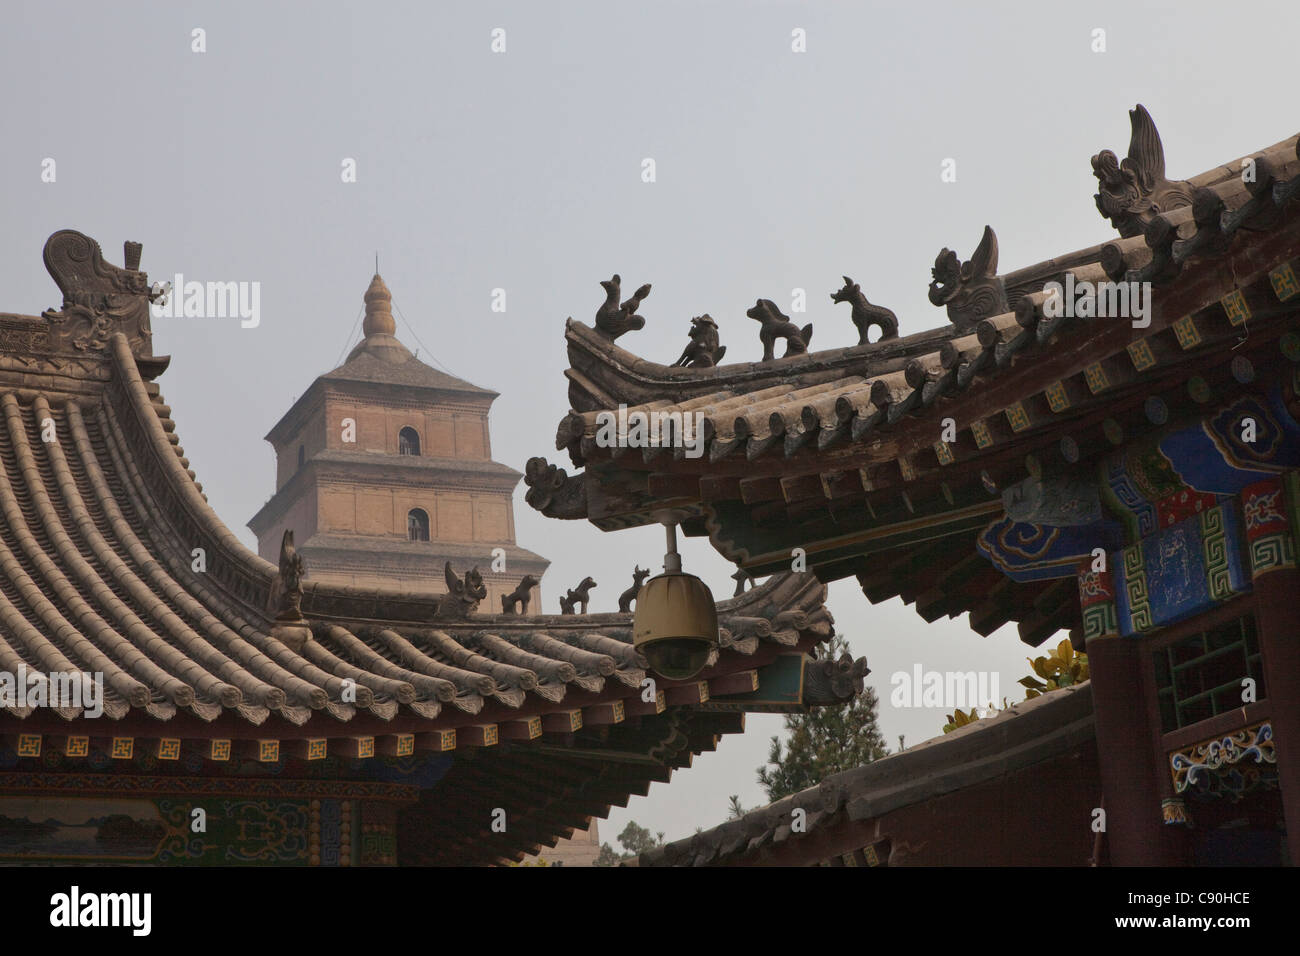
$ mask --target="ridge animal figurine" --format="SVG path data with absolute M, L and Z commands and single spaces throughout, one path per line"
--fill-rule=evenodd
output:
M 466 573 L 463 581 L 454 573 L 449 560 L 445 565 L 444 573 L 449 593 L 439 602 L 435 615 L 439 618 L 463 619 L 476 611 L 480 602 L 486 597 L 486 587 L 483 582 L 482 576 L 476 566 Z
M 502 612 L 506 614 L 514 614 L 527 615 L 531 594 L 531 589 L 539 584 L 539 580 L 535 576 L 525 575 L 515 590 L 508 594 L 501 596 L 502 606 Z
M 632 296 L 620 305 L 619 301 L 621 285 L 620 275 L 616 274 L 609 280 L 605 280 L 600 283 L 606 292 L 606 300 L 595 314 L 595 324 L 597 329 L 612 341 L 628 331 L 642 329 L 645 324 L 645 317 L 634 314 L 640 303 L 649 295 L 651 288 L 650 284 L 645 284 L 638 288 Z
M 580 613 L 585 615 L 588 611 L 589 591 L 598 585 L 590 576 L 584 578 L 577 588 L 568 590 L 566 596 L 560 598 L 561 614 L 570 615 L 575 614 L 575 606 L 581 604 L 581 609 Z
M 619 613 L 630 613 L 632 603 L 635 599 L 645 579 L 650 573 L 650 569 L 642 569 L 634 565 L 634 584 L 619 596 Z
M 874 325 L 881 329 L 880 341 L 899 337 L 897 316 L 890 309 L 871 304 L 861 291 L 860 286 L 847 276 L 843 276 L 845 283 L 844 287 L 837 292 L 831 293 L 831 298 L 834 303 L 850 302 L 852 311 L 851 318 L 859 333 L 859 345 L 869 344 L 868 331 Z
M 805 353 L 811 338 L 813 328 L 811 323 L 800 329 L 791 322 L 787 316 L 783 315 L 771 300 L 758 299 L 754 307 L 747 311 L 747 316 L 761 323 L 760 339 L 764 347 L 763 362 L 774 361 L 774 345 L 777 338 L 786 339 L 786 350 L 783 357 Z
M 305 575 L 305 566 L 302 558 L 296 551 L 293 530 L 286 530 L 283 535 L 279 561 L 279 574 L 278 579 L 279 589 L 275 618 L 276 622 L 300 622 L 304 619 L 301 610 L 301 603 L 303 594 L 302 581 Z
M 719 344 L 718 328 L 714 320 L 707 313 L 691 319 L 690 342 L 679 358 L 671 367 L 715 367 L 726 353 L 726 347 Z

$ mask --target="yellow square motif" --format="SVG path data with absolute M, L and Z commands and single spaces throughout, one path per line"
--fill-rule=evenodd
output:
M 1173 327 L 1180 346 L 1185 350 L 1193 348 L 1201 343 L 1202 338 L 1193 317 L 1189 315 L 1181 318 L 1174 323 Z
M 1148 342 L 1144 339 L 1128 344 L 1127 349 L 1136 370 L 1142 371 L 1152 367 L 1156 364 L 1156 360 Z
M 65 750 L 65 757 L 84 757 L 88 756 L 89 741 L 89 736 L 72 736 L 67 739 Z
M 977 421 L 972 423 L 971 427 L 972 433 L 978 447 L 982 449 L 990 447 L 993 443 L 988 427 L 981 421 Z
M 942 441 L 934 444 L 937 457 L 941 465 L 951 464 L 954 460 L 952 452 L 947 443 Z
M 1243 325 L 1251 316 L 1251 311 L 1243 294 L 1240 290 L 1235 290 L 1222 299 L 1221 303 L 1232 325 L 1236 326 Z
M 210 753 L 212 761 L 226 761 L 230 759 L 231 753 L 231 741 L 227 739 L 215 739 L 211 741 L 211 749 Z
M 277 762 L 279 759 L 279 740 L 258 740 L 258 758 L 259 762 Z
M 496 745 L 499 740 L 499 729 L 497 724 L 486 725 L 484 732 L 484 739 L 485 745 Z
M 414 734 L 402 734 L 397 737 L 395 752 L 398 757 L 414 755 Z
M 17 756 L 22 757 L 40 757 L 42 738 L 40 734 L 20 734 L 18 740 Z
M 131 759 L 133 755 L 133 746 L 134 740 L 130 737 L 114 737 L 112 741 L 110 755 L 112 759 Z
M 618 723 L 624 722 L 625 717 L 625 703 L 621 700 L 616 700 L 613 704 L 612 713 L 613 711 L 613 722 Z
M 1062 382 L 1058 382 L 1049 386 L 1046 390 L 1046 394 L 1050 407 L 1053 412 L 1060 412 L 1070 407 L 1070 402 Z
M 180 756 L 181 742 L 179 738 L 162 738 L 159 742 L 157 758 L 160 760 L 178 760 Z
M 374 738 L 372 736 L 362 737 L 357 739 L 357 754 L 359 758 L 370 758 L 374 756 L 375 748 Z
M 1086 367 L 1085 372 L 1085 379 L 1091 391 L 1095 394 L 1107 388 L 1109 384 L 1105 371 L 1100 363 L 1094 363 Z
M 1286 301 L 1300 293 L 1300 284 L 1290 263 L 1283 264 L 1270 272 L 1270 281 L 1279 301 Z
M 457 749 L 457 737 L 455 729 L 441 731 L 441 747 L 444 751 Z
M 1005 410 L 1006 416 L 1014 432 L 1019 432 L 1028 428 L 1030 423 L 1027 415 L 1021 403 L 1016 402 Z
M 326 759 L 328 751 L 327 738 L 308 739 L 306 759 L 310 761 L 313 760 Z

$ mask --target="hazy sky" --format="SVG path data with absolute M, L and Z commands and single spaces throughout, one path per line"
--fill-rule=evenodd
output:
M 680 354 L 691 316 L 708 311 L 718 322 L 729 362 L 760 357 L 756 326 L 742 313 L 758 296 L 789 304 L 792 288 L 806 288 L 816 350 L 856 342 L 848 308 L 829 303 L 845 272 L 898 314 L 903 335 L 943 325 L 947 318 L 924 297 L 934 256 L 944 245 L 969 258 L 986 222 L 997 230 L 1004 272 L 1115 236 L 1094 208 L 1090 155 L 1128 145 L 1127 109 L 1144 102 L 1161 130 L 1171 177 L 1187 177 L 1296 132 L 1285 94 L 1294 87 L 1294 2 L 1254 3 L 1246 16 L 1209 3 L 839 3 L 83 3 L 7 2 L 0 39 L 5 144 L 0 154 L 0 311 L 36 313 L 61 301 L 39 258 L 46 236 L 63 227 L 90 233 L 119 265 L 123 239 L 141 241 L 150 278 L 261 282 L 261 325 L 245 330 L 237 319 L 156 319 L 154 351 L 174 357 L 161 381 L 188 455 L 217 512 L 252 547 L 245 523 L 274 490 L 273 452 L 261 437 L 314 378 L 337 364 L 357 320 L 376 255 L 399 312 L 398 337 L 458 376 L 501 392 L 492 415 L 493 457 L 518 469 L 534 454 L 565 465 L 553 450 L 554 428 L 567 409 L 563 323 L 569 315 L 589 323 L 603 296 L 597 282 L 619 271 L 627 289 L 652 281 L 644 328 L 619 344 L 666 364 Z M 961 619 L 928 625 L 898 601 L 872 607 L 852 579 L 831 586 L 830 608 L 856 652 L 869 658 L 887 740 L 915 743 L 941 732 L 944 710 L 891 708 L 889 676 L 896 671 L 994 669 L 1009 698 L 1029 666 L 1013 626 L 981 639 Z M 608 840 L 631 818 L 675 838 L 722 820 L 730 793 L 749 807 L 765 802 L 754 776 L 781 718 L 750 715 L 748 730 L 600 824 Z M 524 504 L 522 482 L 515 499 L 519 543 L 553 560 L 542 586 L 547 608 L 587 573 L 599 580 L 592 610 L 612 610 L 636 563 L 660 567 L 663 535 L 657 528 L 603 535 L 588 524 L 543 519 Z M 685 565 L 727 596 L 731 569 L 704 540 L 684 541 Z M 494 288 L 506 289 L 507 312 L 490 311 Z M 941 163 L 956 159 L 957 182 L 941 182 Z M 506 52 L 491 52 L 493 28 L 505 30 Z M 806 30 L 806 53 L 791 51 L 794 29 Z M 344 160 L 356 160 L 356 183 L 341 181 Z M 192 52 L 194 28 L 205 30 L 206 53 Z M 655 160 L 656 182 L 642 182 L 643 159 Z M 1105 29 L 1105 52 L 1092 52 L 1095 28 Z M 44 160 L 54 159 L 55 182 L 42 182 Z

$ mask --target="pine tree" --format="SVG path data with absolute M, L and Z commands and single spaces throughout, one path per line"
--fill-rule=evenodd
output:
M 816 708 L 807 713 L 789 714 L 784 717 L 788 740 L 784 747 L 778 737 L 772 737 L 767 766 L 758 768 L 758 779 L 772 802 L 816 785 L 833 774 L 860 766 L 887 755 L 888 751 L 877 724 L 878 701 L 874 690 L 867 687 L 861 696 L 842 705 Z M 841 635 L 834 635 L 826 652 L 836 657 L 848 652 L 848 642 Z

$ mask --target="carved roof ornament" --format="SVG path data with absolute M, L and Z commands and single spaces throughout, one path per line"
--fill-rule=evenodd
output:
M 502 609 L 502 614 L 527 615 L 532 589 L 541 583 L 538 578 L 530 574 L 525 574 L 517 587 L 509 594 L 501 595 Z
M 583 518 L 587 517 L 586 486 L 582 476 L 569 476 L 564 469 L 551 464 L 541 457 L 532 457 L 526 463 L 524 481 L 528 488 L 525 497 L 529 505 L 549 517 L 564 518 Z
M 62 308 L 45 310 L 42 315 L 50 324 L 56 347 L 87 351 L 105 351 L 109 337 L 119 331 L 125 334 L 135 355 L 152 356 L 149 303 L 165 294 L 162 289 L 150 290 L 146 273 L 138 270 L 142 251 L 141 243 L 124 242 L 124 269 L 105 262 L 99 243 L 76 230 L 62 230 L 50 236 L 44 247 L 43 258 L 47 270 L 63 294 Z
M 826 705 L 834 705 L 851 699 L 862 694 L 865 676 L 871 672 L 865 658 L 854 659 L 848 654 L 844 654 L 837 660 L 825 659 L 808 662 L 804 670 L 805 684 L 804 697 L 808 702 Z
M 448 592 L 438 604 L 434 617 L 445 619 L 464 619 L 475 613 L 481 601 L 486 597 L 487 591 L 481 574 L 476 566 L 467 571 L 463 580 L 456 575 L 449 560 L 445 565 L 444 572 Z
M 868 332 L 872 326 L 878 326 L 881 330 L 880 341 L 899 338 L 898 321 L 895 313 L 887 308 L 871 304 L 861 290 L 860 286 L 847 276 L 843 276 L 845 284 L 839 291 L 831 293 L 831 298 L 834 303 L 850 303 L 852 312 L 851 317 L 859 332 L 859 345 L 869 344 Z
M 302 582 L 306 574 L 304 559 L 296 552 L 293 530 L 286 530 L 282 536 L 278 573 L 273 580 L 270 598 L 275 623 L 271 631 L 272 635 L 284 642 L 296 652 L 301 652 L 307 641 L 311 639 L 311 632 L 302 613 L 301 605 L 303 596 Z
M 946 306 L 948 317 L 961 332 L 969 331 L 981 320 L 1011 311 L 1003 282 L 997 275 L 998 249 L 996 235 L 990 226 L 986 225 L 980 242 L 970 260 L 962 264 L 957 254 L 945 247 L 936 258 L 928 294 L 931 304 Z
M 783 357 L 806 353 L 813 330 L 811 322 L 800 329 L 783 314 L 771 300 L 758 299 L 753 307 L 746 312 L 747 316 L 760 322 L 760 340 L 764 346 L 763 362 L 774 361 L 774 347 L 776 339 L 786 339 L 786 348 Z
M 1138 104 L 1129 114 L 1132 132 L 1127 155 L 1121 162 L 1111 150 L 1104 150 L 1091 158 L 1094 174 L 1099 182 L 1099 191 L 1095 196 L 1097 208 L 1125 238 L 1141 235 L 1149 222 L 1158 214 L 1191 204 L 1195 187 L 1184 181 L 1172 181 L 1166 178 L 1163 146 L 1154 122 L 1144 106 Z
M 562 615 L 572 615 L 576 613 L 587 614 L 591 590 L 597 586 L 597 582 L 588 575 L 576 588 L 567 590 L 566 595 L 559 598 Z M 574 610 L 580 605 L 581 611 Z
M 634 565 L 633 584 L 620 595 L 618 603 L 620 613 L 632 613 L 632 604 L 635 600 L 643 583 L 650 573 L 650 569 L 641 569 L 638 565 Z
M 726 351 L 726 347 L 720 345 L 718 329 L 715 321 L 707 313 L 690 319 L 691 325 L 689 333 L 690 341 L 679 358 L 673 363 L 673 367 L 689 367 L 700 368 L 713 367 L 719 364 Z
M 649 295 L 651 288 L 650 284 L 644 284 L 628 299 L 620 305 L 621 285 L 621 277 L 616 273 L 610 280 L 604 280 L 600 283 L 606 292 L 606 300 L 595 314 L 595 324 L 597 329 L 612 341 L 629 331 L 642 329 L 645 324 L 645 317 L 634 314 L 640 303 Z

